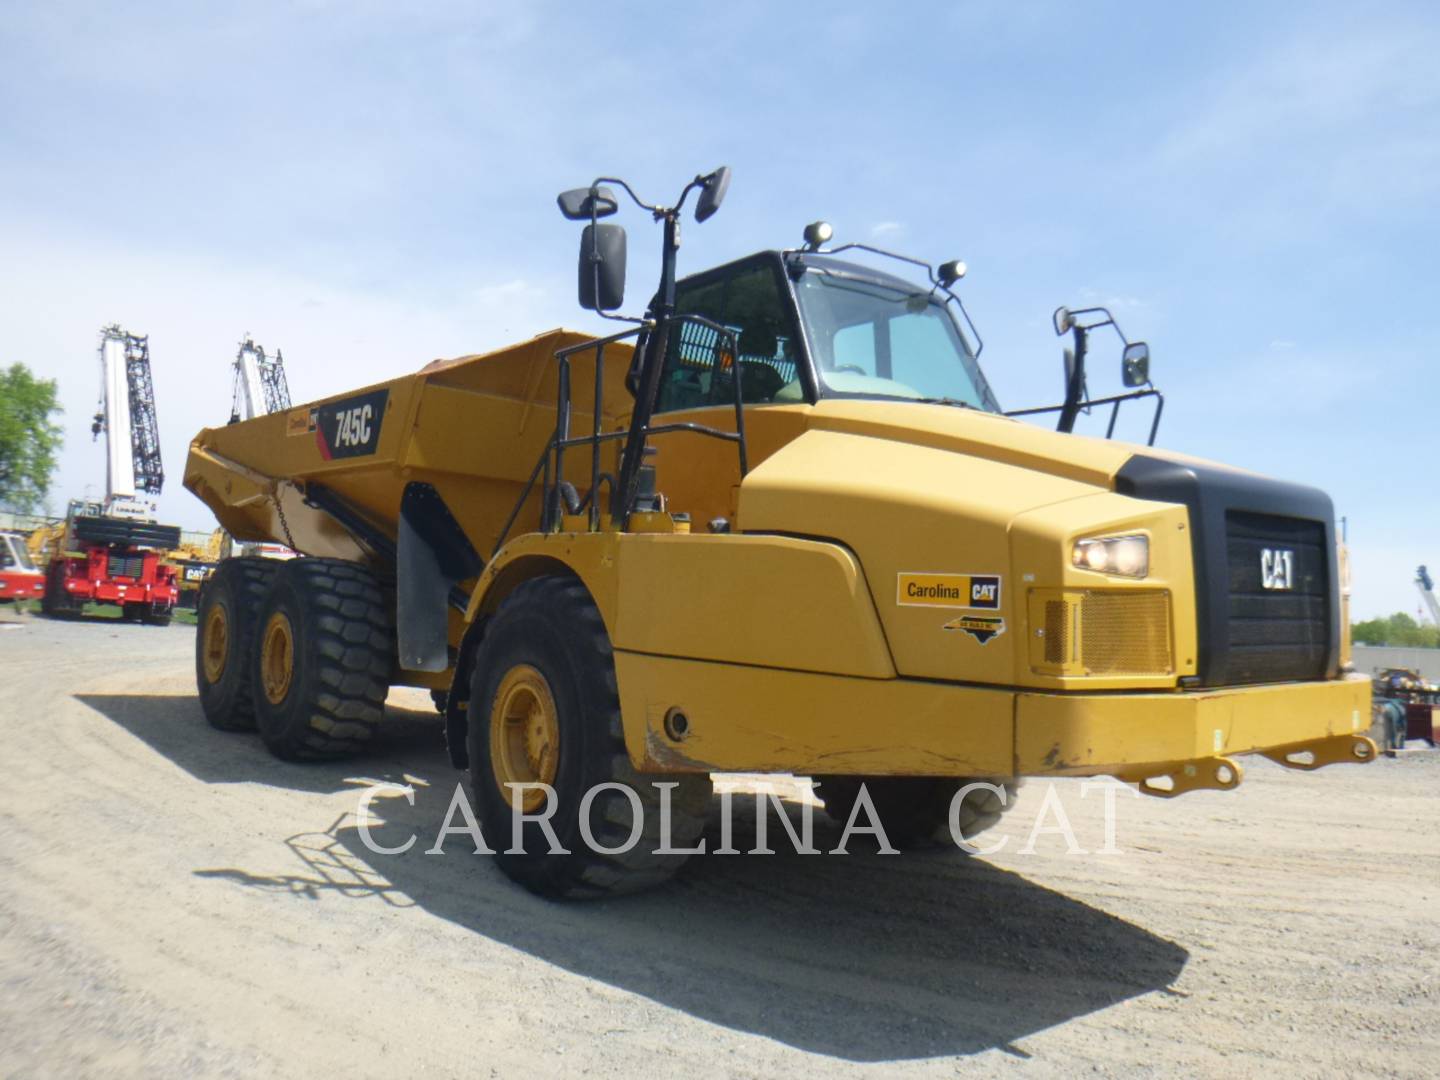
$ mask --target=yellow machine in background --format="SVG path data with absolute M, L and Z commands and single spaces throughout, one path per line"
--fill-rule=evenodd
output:
M 180 593 L 178 606 L 192 609 L 198 606 L 200 590 L 224 558 L 231 557 L 231 540 L 223 528 L 217 528 L 210 533 L 182 533 L 180 546 L 167 554 L 165 561 L 176 567 Z
M 390 685 L 428 686 L 443 704 L 452 760 L 470 770 L 475 804 L 487 832 L 524 841 L 499 862 L 525 886 L 550 895 L 589 896 L 655 884 L 684 860 L 658 834 L 664 817 L 675 849 L 698 836 L 712 771 L 788 772 L 816 777 L 827 809 L 844 820 L 873 809 L 895 842 L 925 839 L 955 822 L 969 835 L 995 821 L 1020 776 L 1110 774 L 1159 796 L 1239 784 L 1241 755 L 1259 753 L 1296 769 L 1371 758 L 1368 681 L 1343 673 L 1339 572 L 1330 500 L 1323 493 L 1159 451 L 1071 433 L 1080 412 L 1153 399 L 1145 345 L 1125 342 L 1123 395 L 1086 400 L 1088 334 L 1114 323 L 1104 311 L 1057 312 L 1056 330 L 1074 338 L 1062 405 L 1056 432 L 1002 414 L 977 362 L 979 342 L 954 290 L 964 265 L 925 266 L 924 285 L 839 256 L 864 245 L 823 250 L 829 227 L 811 226 L 803 249 L 765 252 L 676 283 L 674 265 L 680 206 L 698 190 L 700 221 L 715 211 L 729 178 L 723 169 L 690 184 L 675 207 L 646 207 L 665 227 L 661 284 L 644 321 L 607 339 L 556 331 L 494 353 L 435 363 L 415 374 L 196 436 L 184 480 L 238 540 L 281 542 L 307 556 L 283 564 L 248 557 L 223 561 L 203 594 L 196 671 L 205 712 L 219 728 L 257 728 L 273 752 L 290 759 L 332 755 L 361 746 L 379 722 Z M 581 304 L 603 312 L 619 307 L 623 293 L 624 232 L 600 221 L 619 205 L 608 181 L 561 196 L 562 212 L 582 221 Z M 586 829 L 608 846 L 638 836 L 622 854 L 581 842 Z M 570 853 L 550 854 L 548 826 Z
M 39 566 L 47 565 L 53 552 L 57 550 L 63 539 L 65 531 L 65 518 L 46 520 L 26 533 L 26 546 L 33 561 Z

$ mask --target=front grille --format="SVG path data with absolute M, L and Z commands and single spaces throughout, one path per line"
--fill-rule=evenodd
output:
M 1170 596 L 1167 590 L 1131 589 L 1127 590 L 1074 590 L 1057 593 L 1041 589 L 1032 594 L 1032 616 L 1045 628 L 1032 649 L 1032 666 L 1041 673 L 1071 676 L 1161 676 L 1173 673 Z
M 1044 601 L 1044 637 L 1043 644 L 1044 660 L 1046 664 L 1058 665 L 1063 664 L 1070 658 L 1071 652 L 1069 628 L 1071 620 L 1070 605 L 1064 600 Z
M 1129 592 L 1087 591 L 1083 596 L 1080 616 L 1083 666 L 1092 675 L 1140 674 L 1167 674 L 1174 668 L 1170 647 L 1170 623 L 1169 592 L 1157 590 L 1137 590 Z
M 1227 609 L 1229 648 L 1224 671 L 1215 682 L 1225 685 L 1296 680 L 1316 680 L 1325 678 L 1330 648 L 1330 570 L 1325 525 L 1321 522 L 1231 510 L 1226 513 Z M 1272 585 L 1277 584 L 1275 570 L 1283 564 L 1283 552 L 1294 552 L 1287 572 L 1280 575 L 1289 587 L 1267 589 L 1265 581 L 1265 551 L 1272 552 Z
M 1209 687 L 1276 681 L 1333 679 L 1338 669 L 1339 621 L 1333 503 L 1322 491 L 1219 467 L 1135 455 L 1116 474 L 1116 492 L 1133 497 L 1184 506 L 1188 513 L 1194 565 L 1198 655 L 1195 685 Z M 1288 589 L 1264 589 L 1262 557 L 1265 549 L 1294 551 L 1293 581 Z
M 107 576 L 112 579 L 122 577 L 138 579 L 142 576 L 144 567 L 144 557 L 139 555 L 133 556 L 125 556 L 112 554 L 107 557 Z

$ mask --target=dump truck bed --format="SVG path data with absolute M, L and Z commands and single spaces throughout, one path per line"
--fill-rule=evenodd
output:
M 356 557 L 355 540 L 330 518 L 307 508 L 295 483 L 324 487 L 364 514 L 379 530 L 393 536 L 404 486 L 415 481 L 433 484 L 478 550 L 489 553 L 554 430 L 558 374 L 555 350 L 589 340 L 591 336 L 561 329 L 497 351 L 432 363 L 414 373 L 224 427 L 203 429 L 192 442 L 184 483 L 214 511 L 220 523 L 240 541 L 281 543 L 307 554 Z M 623 384 L 633 350 L 617 343 L 606 348 L 600 411 L 603 428 L 614 431 L 628 412 L 631 400 Z M 572 428 L 589 431 L 594 417 L 595 353 L 589 350 L 572 357 Z

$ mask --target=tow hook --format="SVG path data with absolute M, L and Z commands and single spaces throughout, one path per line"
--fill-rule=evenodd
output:
M 1264 756 L 1288 768 L 1310 771 L 1328 765 L 1347 762 L 1362 763 L 1373 761 L 1378 755 L 1378 748 L 1370 737 L 1357 734 L 1346 734 L 1301 742 L 1273 748 L 1263 752 Z
M 1203 789 L 1230 790 L 1238 786 L 1245 774 L 1239 763 L 1229 757 L 1217 756 L 1172 765 L 1121 774 L 1117 778 L 1123 781 L 1136 784 L 1141 793 L 1163 798 L 1172 798 L 1190 791 Z

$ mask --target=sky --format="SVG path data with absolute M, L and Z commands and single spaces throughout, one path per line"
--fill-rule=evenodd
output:
M 1434 3 L 1133 5 L 1005 2 L 640 4 L 251 2 L 247 4 L 0 2 L 0 363 L 22 362 L 59 381 L 67 439 L 51 506 L 104 489 L 104 449 L 88 433 L 99 390 L 98 329 L 109 322 L 149 335 L 167 479 L 159 516 L 193 530 L 214 526 L 207 509 L 180 484 L 190 436 L 229 417 L 233 355 L 243 334 L 284 353 L 294 400 L 312 399 L 561 326 L 594 327 L 574 301 L 575 226 L 559 217 L 553 195 L 602 175 L 623 175 L 648 200 L 669 201 L 692 176 L 728 163 L 734 179 L 720 214 L 684 229 L 681 274 L 765 248 L 797 245 L 804 223 L 824 217 L 842 240 L 878 243 L 928 260 L 965 259 L 962 295 L 986 343 L 982 363 L 1005 408 L 1054 403 L 1062 395 L 1061 350 L 1049 323 L 1056 305 L 1108 304 L 1129 337 L 1150 343 L 1154 381 L 1167 395 L 1159 445 L 1327 489 L 1348 526 L 1357 618 L 1417 608 L 1414 566 L 1440 566 L 1434 343 L 1440 212 L 1440 10 Z M 630 214 L 630 302 L 640 308 L 657 273 L 659 237 L 639 213 Z M 1118 352 L 1098 338 L 1091 359 L 1095 392 L 1118 390 Z

